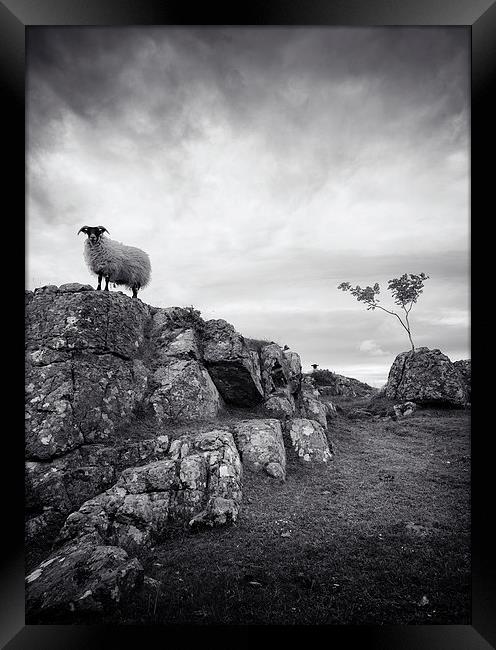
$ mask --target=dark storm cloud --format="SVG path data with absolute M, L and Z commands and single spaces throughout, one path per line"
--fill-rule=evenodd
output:
M 435 96 L 438 104 L 425 118 L 423 127 L 434 130 L 450 116 L 467 110 L 468 70 L 468 31 L 463 29 L 374 28 L 302 29 L 267 28 L 263 29 L 232 28 L 228 29 L 84 28 L 35 28 L 28 31 L 28 82 L 32 84 L 33 116 L 50 120 L 57 118 L 65 108 L 89 120 L 113 121 L 133 104 L 145 107 L 148 117 L 168 126 L 181 118 L 187 118 L 185 107 L 192 98 L 208 99 L 227 111 L 229 118 L 247 127 L 256 125 L 257 115 L 266 103 L 274 103 L 295 128 L 307 126 L 305 108 L 291 103 L 281 90 L 291 80 L 304 78 L 308 88 L 302 89 L 302 100 L 309 106 L 318 102 L 323 85 L 363 85 L 366 95 L 382 95 L 385 121 L 375 125 L 385 131 L 399 120 L 414 119 L 420 105 L 428 105 Z M 273 113 L 274 126 L 281 122 L 279 114 Z

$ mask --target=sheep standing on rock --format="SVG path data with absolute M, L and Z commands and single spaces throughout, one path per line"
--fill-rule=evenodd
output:
M 78 231 L 87 234 L 84 251 L 85 260 L 90 270 L 98 276 L 98 283 L 97 290 L 101 290 L 101 283 L 103 276 L 105 280 L 105 290 L 109 291 L 107 285 L 111 282 L 116 285 L 123 285 L 132 290 L 133 298 L 137 298 L 138 290 L 146 286 L 150 279 L 151 267 L 149 257 L 145 252 L 136 247 L 128 246 L 104 236 L 104 232 L 108 233 L 107 229 L 101 226 L 92 227 L 84 226 Z

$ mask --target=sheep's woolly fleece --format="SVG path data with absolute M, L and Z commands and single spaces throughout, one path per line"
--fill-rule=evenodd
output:
M 102 236 L 96 244 L 91 245 L 89 241 L 85 242 L 84 254 L 86 262 L 90 270 L 96 274 L 109 275 L 109 281 L 117 285 L 123 285 L 130 289 L 134 287 L 144 288 L 149 282 L 151 271 L 149 256 L 139 248 L 128 246 L 114 240 Z

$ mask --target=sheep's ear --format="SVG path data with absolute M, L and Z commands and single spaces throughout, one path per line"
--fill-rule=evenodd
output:
M 77 233 L 78 235 L 82 232 L 86 233 L 87 231 L 87 226 L 82 227 Z
M 110 234 L 108 230 L 105 227 L 99 226 L 99 230 L 102 232 L 108 232 L 106 233 Z

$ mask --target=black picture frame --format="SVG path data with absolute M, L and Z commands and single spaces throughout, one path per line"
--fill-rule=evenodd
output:
M 0 73 L 3 92 L 4 134 L 9 135 L 3 190 L 7 192 L 10 208 L 2 223 L 14 264 L 4 271 L 4 323 L 7 327 L 6 350 L 13 357 L 4 363 L 4 373 L 9 375 L 10 392 L 5 396 L 4 411 L 15 412 L 14 426 L 4 426 L 4 466 L 13 472 L 2 471 L 3 541 L 7 545 L 1 556 L 0 609 L 0 646 L 10 650 L 115 647 L 130 644 L 146 647 L 152 643 L 152 635 L 164 645 L 180 639 L 183 646 L 195 642 L 210 643 L 221 634 L 237 646 L 249 645 L 253 640 L 312 642 L 315 636 L 327 646 L 358 643 L 359 647 L 389 649 L 484 650 L 496 646 L 496 615 L 494 554 L 491 527 L 492 457 L 490 450 L 490 422 L 486 425 L 481 414 L 483 409 L 489 410 L 492 402 L 488 385 L 482 378 L 490 340 L 490 321 L 484 310 L 488 292 L 483 282 L 473 282 L 471 291 L 473 380 L 472 489 L 472 624 L 464 626 L 347 626 L 268 628 L 248 626 L 240 630 L 216 627 L 175 628 L 120 626 L 25 626 L 24 618 L 23 510 L 24 506 L 23 469 L 23 426 L 16 427 L 17 418 L 23 422 L 22 394 L 24 385 L 21 360 L 24 312 L 21 303 L 19 261 L 24 252 L 24 199 L 24 93 L 25 33 L 27 27 L 37 25 L 401 25 L 466 25 L 472 30 L 471 181 L 472 245 L 472 277 L 487 279 L 490 284 L 491 241 L 487 230 L 491 217 L 494 164 L 485 155 L 494 143 L 494 103 L 490 99 L 490 91 L 494 91 L 496 72 L 496 3 L 492 0 L 327 0 L 300 2 L 293 0 L 256 0 L 223 8 L 206 4 L 193 8 L 184 2 L 156 0 L 0 0 Z

